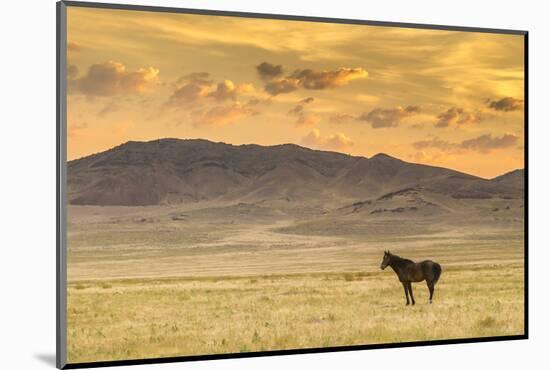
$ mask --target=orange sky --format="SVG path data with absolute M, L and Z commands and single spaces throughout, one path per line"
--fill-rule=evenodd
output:
M 524 83 L 523 36 L 274 20 L 68 7 L 68 160 L 108 149 L 128 140 L 149 140 L 166 137 L 206 139 L 236 144 L 251 143 L 266 145 L 293 143 L 317 149 L 330 150 L 369 157 L 381 151 L 407 161 L 446 167 L 489 178 L 523 166 L 524 114 Z

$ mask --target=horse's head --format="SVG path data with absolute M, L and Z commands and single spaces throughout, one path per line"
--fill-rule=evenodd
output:
M 391 255 L 390 251 L 384 251 L 384 254 L 382 262 L 380 266 L 383 271 L 389 264 Z

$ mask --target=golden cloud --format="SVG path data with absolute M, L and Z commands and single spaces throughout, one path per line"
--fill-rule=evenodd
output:
M 363 121 L 369 122 L 373 128 L 377 128 L 396 127 L 399 125 L 400 121 L 407 117 L 409 117 L 420 112 L 420 106 L 408 106 L 405 108 L 399 106 L 395 108 L 387 109 L 376 108 L 368 113 L 364 113 L 357 118 L 358 120 Z
M 512 134 L 505 134 L 499 137 L 494 137 L 490 134 L 485 134 L 474 138 L 465 140 L 459 143 L 455 143 L 435 137 L 428 140 L 417 141 L 412 144 L 415 149 L 420 150 L 434 148 L 446 152 L 453 152 L 474 151 L 482 153 L 488 153 L 494 150 L 509 148 L 517 144 L 519 140 L 519 136 Z
M 74 80 L 78 76 L 79 70 L 77 66 L 75 65 L 68 65 L 67 70 L 67 79 L 70 80 Z
M 519 139 L 518 135 L 510 134 L 505 134 L 500 137 L 494 137 L 490 134 L 485 134 L 473 139 L 466 140 L 460 143 L 460 147 L 464 149 L 468 149 L 473 150 L 484 153 L 487 153 L 495 149 L 499 149 L 511 147 L 517 144 Z
M 304 107 L 303 105 L 299 104 L 297 105 L 288 111 L 288 114 L 291 115 L 300 115 L 303 113 Z
M 440 161 L 449 157 L 446 153 L 441 152 L 433 153 L 430 154 L 423 150 L 421 150 L 412 155 L 408 156 L 410 158 L 416 162 L 428 163 L 432 163 Z
M 309 147 L 326 149 L 337 150 L 342 150 L 349 147 L 354 145 L 354 141 L 342 133 L 337 133 L 333 135 L 329 136 L 322 136 L 318 129 L 313 129 L 309 134 L 304 137 L 301 141 L 302 144 Z
M 226 80 L 217 84 L 217 88 L 213 91 L 207 95 L 217 100 L 236 100 L 239 93 L 246 93 L 254 91 L 253 84 L 244 84 L 236 85 L 230 80 Z
M 419 150 L 431 148 L 435 148 L 444 151 L 452 151 L 457 149 L 457 144 L 449 142 L 450 141 L 443 140 L 437 137 L 434 137 L 428 140 L 423 140 L 415 142 L 412 144 L 414 148 Z
M 329 71 L 315 71 L 308 69 L 295 70 L 292 74 L 284 78 L 278 79 L 272 79 L 266 83 L 264 88 L 266 92 L 273 96 L 284 93 L 289 93 L 301 88 L 312 90 L 321 90 L 343 86 L 354 80 L 368 78 L 368 72 L 362 68 L 343 68 L 337 70 Z
M 207 79 L 210 75 L 205 72 L 201 72 L 197 73 L 194 73 L 181 77 L 176 83 L 175 89 L 167 102 L 171 105 L 183 105 L 194 102 L 202 98 L 207 97 L 210 93 L 210 87 L 213 81 Z
M 91 65 L 85 75 L 79 78 L 74 78 L 69 81 L 69 92 L 74 93 L 80 93 L 87 96 L 94 97 L 100 97 L 120 95 L 125 95 L 141 93 L 155 86 L 159 83 L 158 75 L 160 70 L 154 67 L 140 68 L 134 71 L 127 71 L 125 66 L 121 63 L 113 61 L 107 61 L 103 63 Z
M 118 101 L 116 99 L 118 98 L 115 98 L 112 100 L 101 109 L 96 115 L 96 116 L 101 118 L 107 116 L 107 115 L 120 109 L 120 105 Z
M 295 107 L 288 111 L 288 115 L 297 116 L 296 125 L 299 126 L 315 125 L 321 120 L 317 115 L 307 113 L 304 109 L 305 106 L 312 103 L 315 99 L 313 97 L 309 97 L 299 101 Z
M 446 111 L 441 113 L 437 116 L 438 120 L 434 127 L 441 128 L 447 127 L 453 125 L 463 125 L 476 124 L 481 122 L 482 118 L 479 113 L 466 112 L 463 108 L 457 107 L 451 107 Z
M 271 81 L 266 84 L 264 88 L 267 93 L 274 96 L 285 93 L 289 93 L 294 91 L 298 89 L 300 85 L 300 80 L 292 78 L 284 78 L 280 80 Z
M 353 120 L 357 119 L 356 115 L 345 113 L 340 113 L 332 115 L 329 119 L 330 123 L 340 124 Z
M 283 68 L 282 65 L 274 65 L 270 63 L 266 62 L 264 62 L 255 67 L 260 77 L 261 78 L 265 80 L 270 80 L 280 76 L 283 72 Z
M 319 117 L 313 114 L 301 114 L 298 118 L 296 122 L 297 127 L 298 126 L 311 126 L 315 125 L 320 122 L 320 118 Z
M 511 97 L 506 97 L 496 101 L 488 100 L 487 103 L 488 107 L 498 111 L 502 111 L 507 112 L 519 110 L 523 109 L 524 105 L 524 100 L 518 99 Z
M 168 101 L 168 105 L 177 106 L 186 105 L 190 103 L 194 103 L 205 98 L 211 98 L 217 101 L 231 100 L 236 101 L 239 95 L 254 92 L 254 85 L 245 83 L 237 85 L 232 80 L 225 80 L 219 83 L 214 88 L 214 82 L 208 79 L 210 75 L 206 72 L 197 72 L 179 78 L 175 85 L 175 89 L 170 97 Z
M 67 44 L 67 50 L 70 52 L 77 52 L 82 50 L 82 49 L 81 45 L 75 42 L 73 42 L 69 41 Z
M 257 111 L 253 110 L 247 105 L 237 102 L 232 104 L 221 106 L 216 106 L 209 109 L 204 112 L 199 112 L 196 120 L 194 124 L 198 126 L 203 125 L 222 125 L 232 123 L 239 119 L 257 114 Z
M 88 122 L 83 122 L 79 123 L 69 123 L 67 127 L 67 136 L 72 137 L 80 135 L 81 131 L 85 130 L 88 126 Z
M 298 102 L 299 104 L 303 104 L 303 105 L 312 103 L 315 99 L 313 97 L 309 97 L 304 99 L 303 99 Z
M 343 86 L 354 80 L 366 78 L 368 77 L 368 72 L 361 68 L 341 68 L 335 71 L 314 71 L 310 69 L 298 70 L 293 73 L 290 77 L 299 80 L 302 86 L 306 89 L 320 90 L 329 88 L 333 88 Z

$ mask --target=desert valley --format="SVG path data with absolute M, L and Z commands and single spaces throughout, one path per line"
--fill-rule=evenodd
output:
M 223 144 L 204 140 L 161 139 L 147 142 L 128 142 L 106 151 L 68 162 L 68 350 L 71 363 L 119 359 L 253 351 L 521 334 L 523 330 L 524 266 L 524 172 L 521 168 L 489 180 L 444 168 L 409 163 L 382 153 L 369 158 L 314 150 L 291 144 L 271 146 Z M 392 272 L 379 270 L 384 249 L 414 260 L 433 259 L 444 267 L 432 305 L 428 305 L 426 283 L 413 284 L 417 305 L 406 308 L 401 285 Z

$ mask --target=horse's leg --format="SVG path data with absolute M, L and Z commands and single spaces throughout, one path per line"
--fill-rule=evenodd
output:
M 408 288 L 407 283 L 404 282 L 402 283 L 404 288 L 406 300 L 406 305 L 409 305 L 410 304 L 408 294 Z
M 407 283 L 410 296 L 412 301 L 412 305 L 415 305 L 415 300 L 413 295 L 412 286 L 411 282 L 409 282 Z
M 430 305 L 432 303 L 432 299 L 434 291 L 434 286 L 433 281 L 429 280 L 426 280 L 430 295 L 429 297 L 429 301 Z

